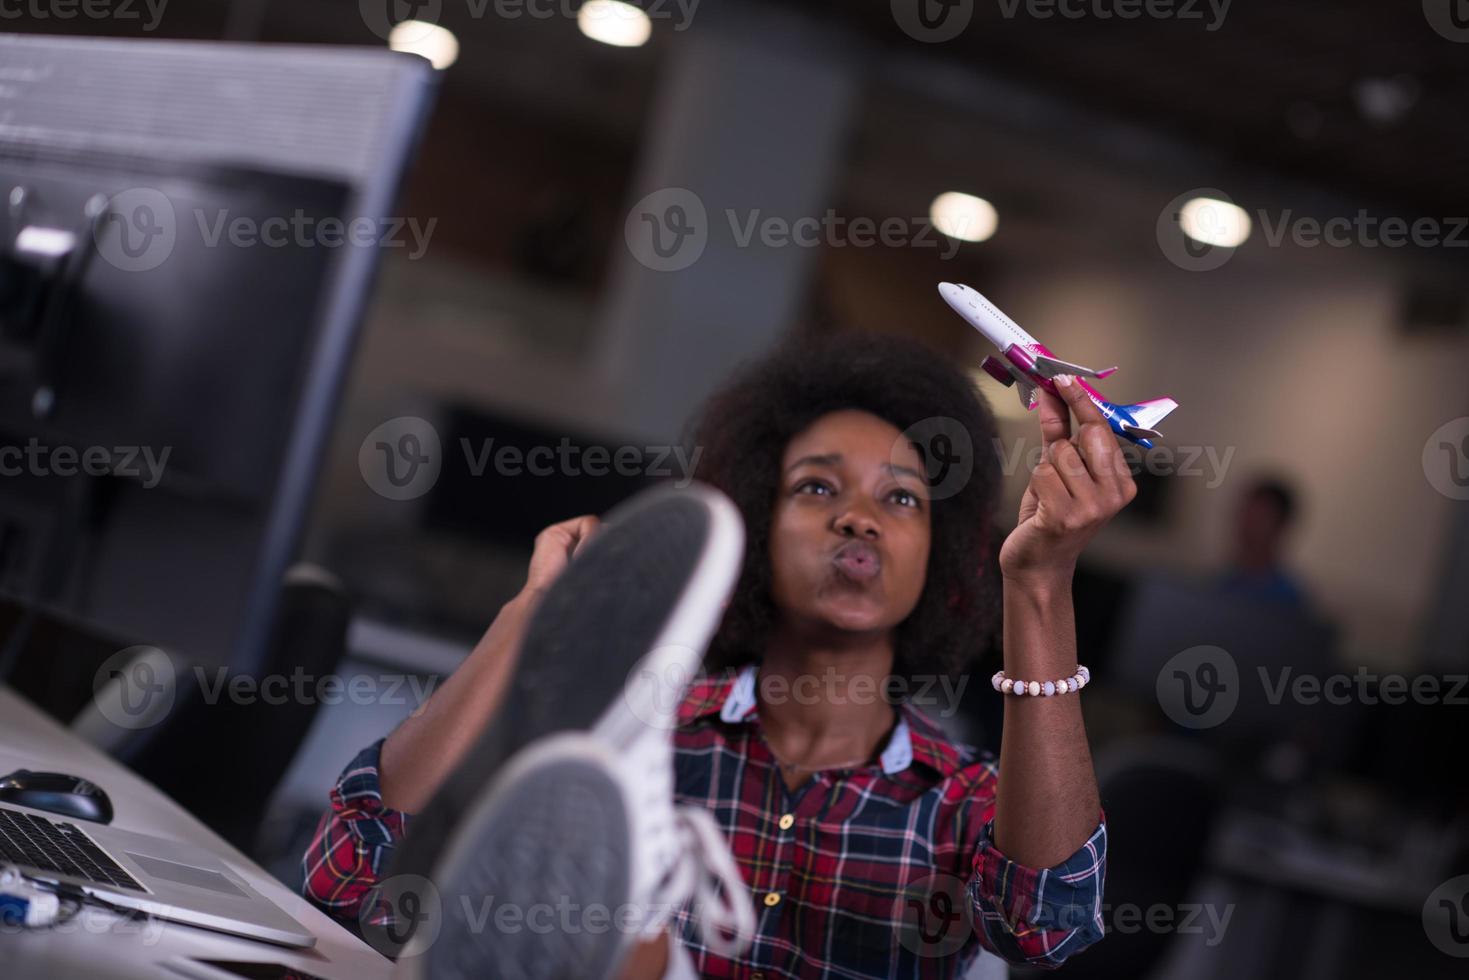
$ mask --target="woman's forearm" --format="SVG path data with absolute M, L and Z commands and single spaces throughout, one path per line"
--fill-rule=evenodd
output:
M 383 744 L 380 760 L 381 790 L 385 806 L 409 813 L 419 813 L 471 746 L 500 704 L 518 652 L 519 643 L 537 596 L 528 590 L 506 603 L 467 659 L 421 708 L 395 729 Z
M 1002 745 L 996 803 L 995 844 L 1011 859 L 1033 867 L 1053 867 L 1074 853 L 1097 827 L 1100 803 L 1078 694 L 1045 697 L 1005 697 Z M 1071 676 L 1077 666 L 1076 637 L 1069 579 L 1045 584 L 1011 582 L 1004 581 L 1004 669 L 1008 677 L 1045 681 Z

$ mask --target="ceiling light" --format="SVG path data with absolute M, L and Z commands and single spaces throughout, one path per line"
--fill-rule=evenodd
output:
M 393 26 L 387 39 L 391 50 L 419 55 L 429 61 L 435 69 L 444 70 L 456 61 L 459 51 L 459 43 L 453 33 L 439 25 L 417 20 L 405 20 Z
M 953 239 L 969 242 L 982 242 L 993 236 L 997 227 L 997 212 L 990 202 L 972 195 L 956 192 L 946 192 L 935 198 L 930 209 L 930 220 L 941 233 Z
M 577 16 L 578 25 L 583 34 L 592 40 L 618 47 L 637 47 L 647 43 L 651 34 L 652 27 L 649 15 L 636 6 L 617 0 L 587 0 L 580 9 Z
M 1247 239 L 1251 231 L 1251 222 L 1247 212 L 1232 203 L 1211 198 L 1200 197 L 1189 200 L 1179 212 L 1180 227 L 1189 238 L 1204 244 L 1223 247 L 1236 247 Z

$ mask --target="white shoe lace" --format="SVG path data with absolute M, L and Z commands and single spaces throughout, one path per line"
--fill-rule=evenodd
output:
M 700 808 L 680 806 L 675 809 L 675 818 L 683 843 L 667 886 L 667 894 L 679 905 L 692 901 L 691 913 L 697 922 L 703 944 L 716 955 L 730 959 L 743 953 L 753 940 L 756 929 L 756 917 L 750 894 L 719 827 L 710 813 Z

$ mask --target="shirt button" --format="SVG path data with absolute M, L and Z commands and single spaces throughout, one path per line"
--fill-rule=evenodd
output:
M 793 815 L 788 813 L 780 817 L 778 825 L 781 830 L 788 830 L 793 826 L 795 819 Z
M 781 900 L 781 896 L 776 892 L 768 892 L 764 898 L 764 905 L 767 907 L 775 907 Z

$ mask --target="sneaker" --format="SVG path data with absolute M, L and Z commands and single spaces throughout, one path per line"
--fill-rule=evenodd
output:
M 740 572 L 744 532 L 736 507 L 714 489 L 696 483 L 684 491 L 657 487 L 615 508 L 545 595 L 531 618 L 503 709 L 421 816 L 412 820 L 386 883 L 426 874 L 440 909 L 436 928 L 425 917 L 400 961 L 409 974 L 437 978 L 493 976 L 499 980 L 613 977 L 634 943 L 661 932 L 680 909 L 690 905 L 702 939 L 714 952 L 734 956 L 746 949 L 755 929 L 754 903 L 710 812 L 674 805 L 672 730 L 679 702 L 697 670 Z

